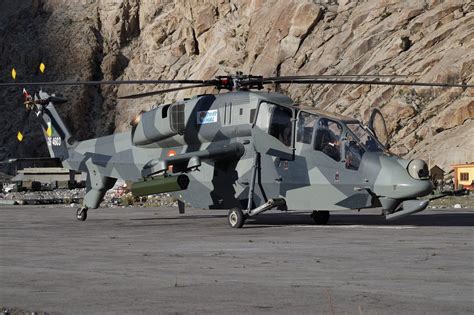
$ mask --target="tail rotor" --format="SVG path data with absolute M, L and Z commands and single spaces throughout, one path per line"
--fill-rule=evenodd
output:
M 25 88 L 24 87 L 23 91 L 25 110 L 18 129 L 17 136 L 17 141 L 22 142 L 24 138 L 25 133 L 24 132 L 25 127 L 29 117 L 29 115 L 34 105 L 33 97 L 29 94 Z
M 25 135 L 25 127 L 29 117 L 30 112 L 32 111 L 35 105 L 35 101 L 33 96 L 23 87 L 24 106 L 25 111 L 24 112 L 21 120 L 19 126 L 16 136 L 18 142 L 23 142 Z M 40 73 L 44 74 L 46 68 L 45 63 L 41 62 L 38 68 Z M 15 79 L 16 81 L 17 73 L 16 68 L 12 68 L 11 75 L 14 81 Z

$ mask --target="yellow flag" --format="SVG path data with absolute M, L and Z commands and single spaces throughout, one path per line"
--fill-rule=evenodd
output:
M 45 68 L 45 64 L 43 63 L 41 63 L 39 67 L 39 68 L 42 74 L 43 72 L 44 74 Z
M 22 142 L 23 138 L 23 136 L 21 132 L 22 131 L 18 131 L 17 138 L 19 142 Z
M 12 77 L 15 81 L 17 73 L 14 67 L 11 72 Z

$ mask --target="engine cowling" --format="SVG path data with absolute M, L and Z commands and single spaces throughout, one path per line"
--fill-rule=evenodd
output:
M 142 146 L 157 142 L 171 137 L 182 132 L 182 129 L 184 125 L 184 104 L 173 104 L 171 105 L 164 105 L 150 111 L 141 113 L 137 118 L 132 121 L 132 143 L 137 146 Z

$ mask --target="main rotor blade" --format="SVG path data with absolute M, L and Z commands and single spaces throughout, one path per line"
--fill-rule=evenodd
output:
M 167 89 L 148 92 L 141 93 L 129 95 L 118 97 L 118 99 L 135 99 L 140 98 L 147 97 L 160 94 L 165 93 L 183 90 L 188 89 L 204 87 L 214 86 L 214 84 L 201 84 L 197 85 L 188 86 L 173 88 Z
M 356 74 L 342 74 L 340 75 L 304 75 L 288 76 L 266 77 L 265 76 L 264 80 L 291 80 L 296 79 L 294 80 L 303 79 L 315 79 L 338 78 L 398 78 L 417 77 L 414 75 L 398 75 L 380 74 L 376 75 Z
M 42 82 L 24 82 L 20 83 L 16 82 L 8 83 L 0 83 L 0 87 L 29 86 L 88 86 L 111 85 L 121 85 L 144 84 L 211 84 L 217 84 L 218 81 L 214 80 L 114 80 L 110 81 L 64 81 Z
M 413 86 L 436 87 L 462 87 L 460 88 L 474 87 L 474 85 L 470 84 L 443 83 L 416 82 L 398 81 L 387 81 L 365 80 L 338 80 L 322 79 L 310 80 L 302 79 L 304 80 L 296 79 L 275 79 L 271 80 L 264 78 L 261 84 L 273 84 L 277 83 L 284 84 L 345 84 L 361 85 L 363 84 L 372 85 L 383 85 L 406 86 Z M 242 84 L 245 85 L 250 85 L 257 84 L 259 81 L 251 82 Z

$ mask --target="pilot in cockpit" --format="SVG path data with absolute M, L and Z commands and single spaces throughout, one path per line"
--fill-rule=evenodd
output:
M 340 161 L 340 142 L 338 138 L 334 133 L 329 127 L 329 123 L 327 119 L 322 118 L 319 120 L 316 141 L 316 145 L 315 149 L 321 151 L 336 161 Z
M 381 151 L 380 147 L 378 146 L 376 141 L 373 137 L 369 136 L 368 135 L 366 142 L 365 141 L 365 146 L 366 146 L 368 150 L 372 152 Z

